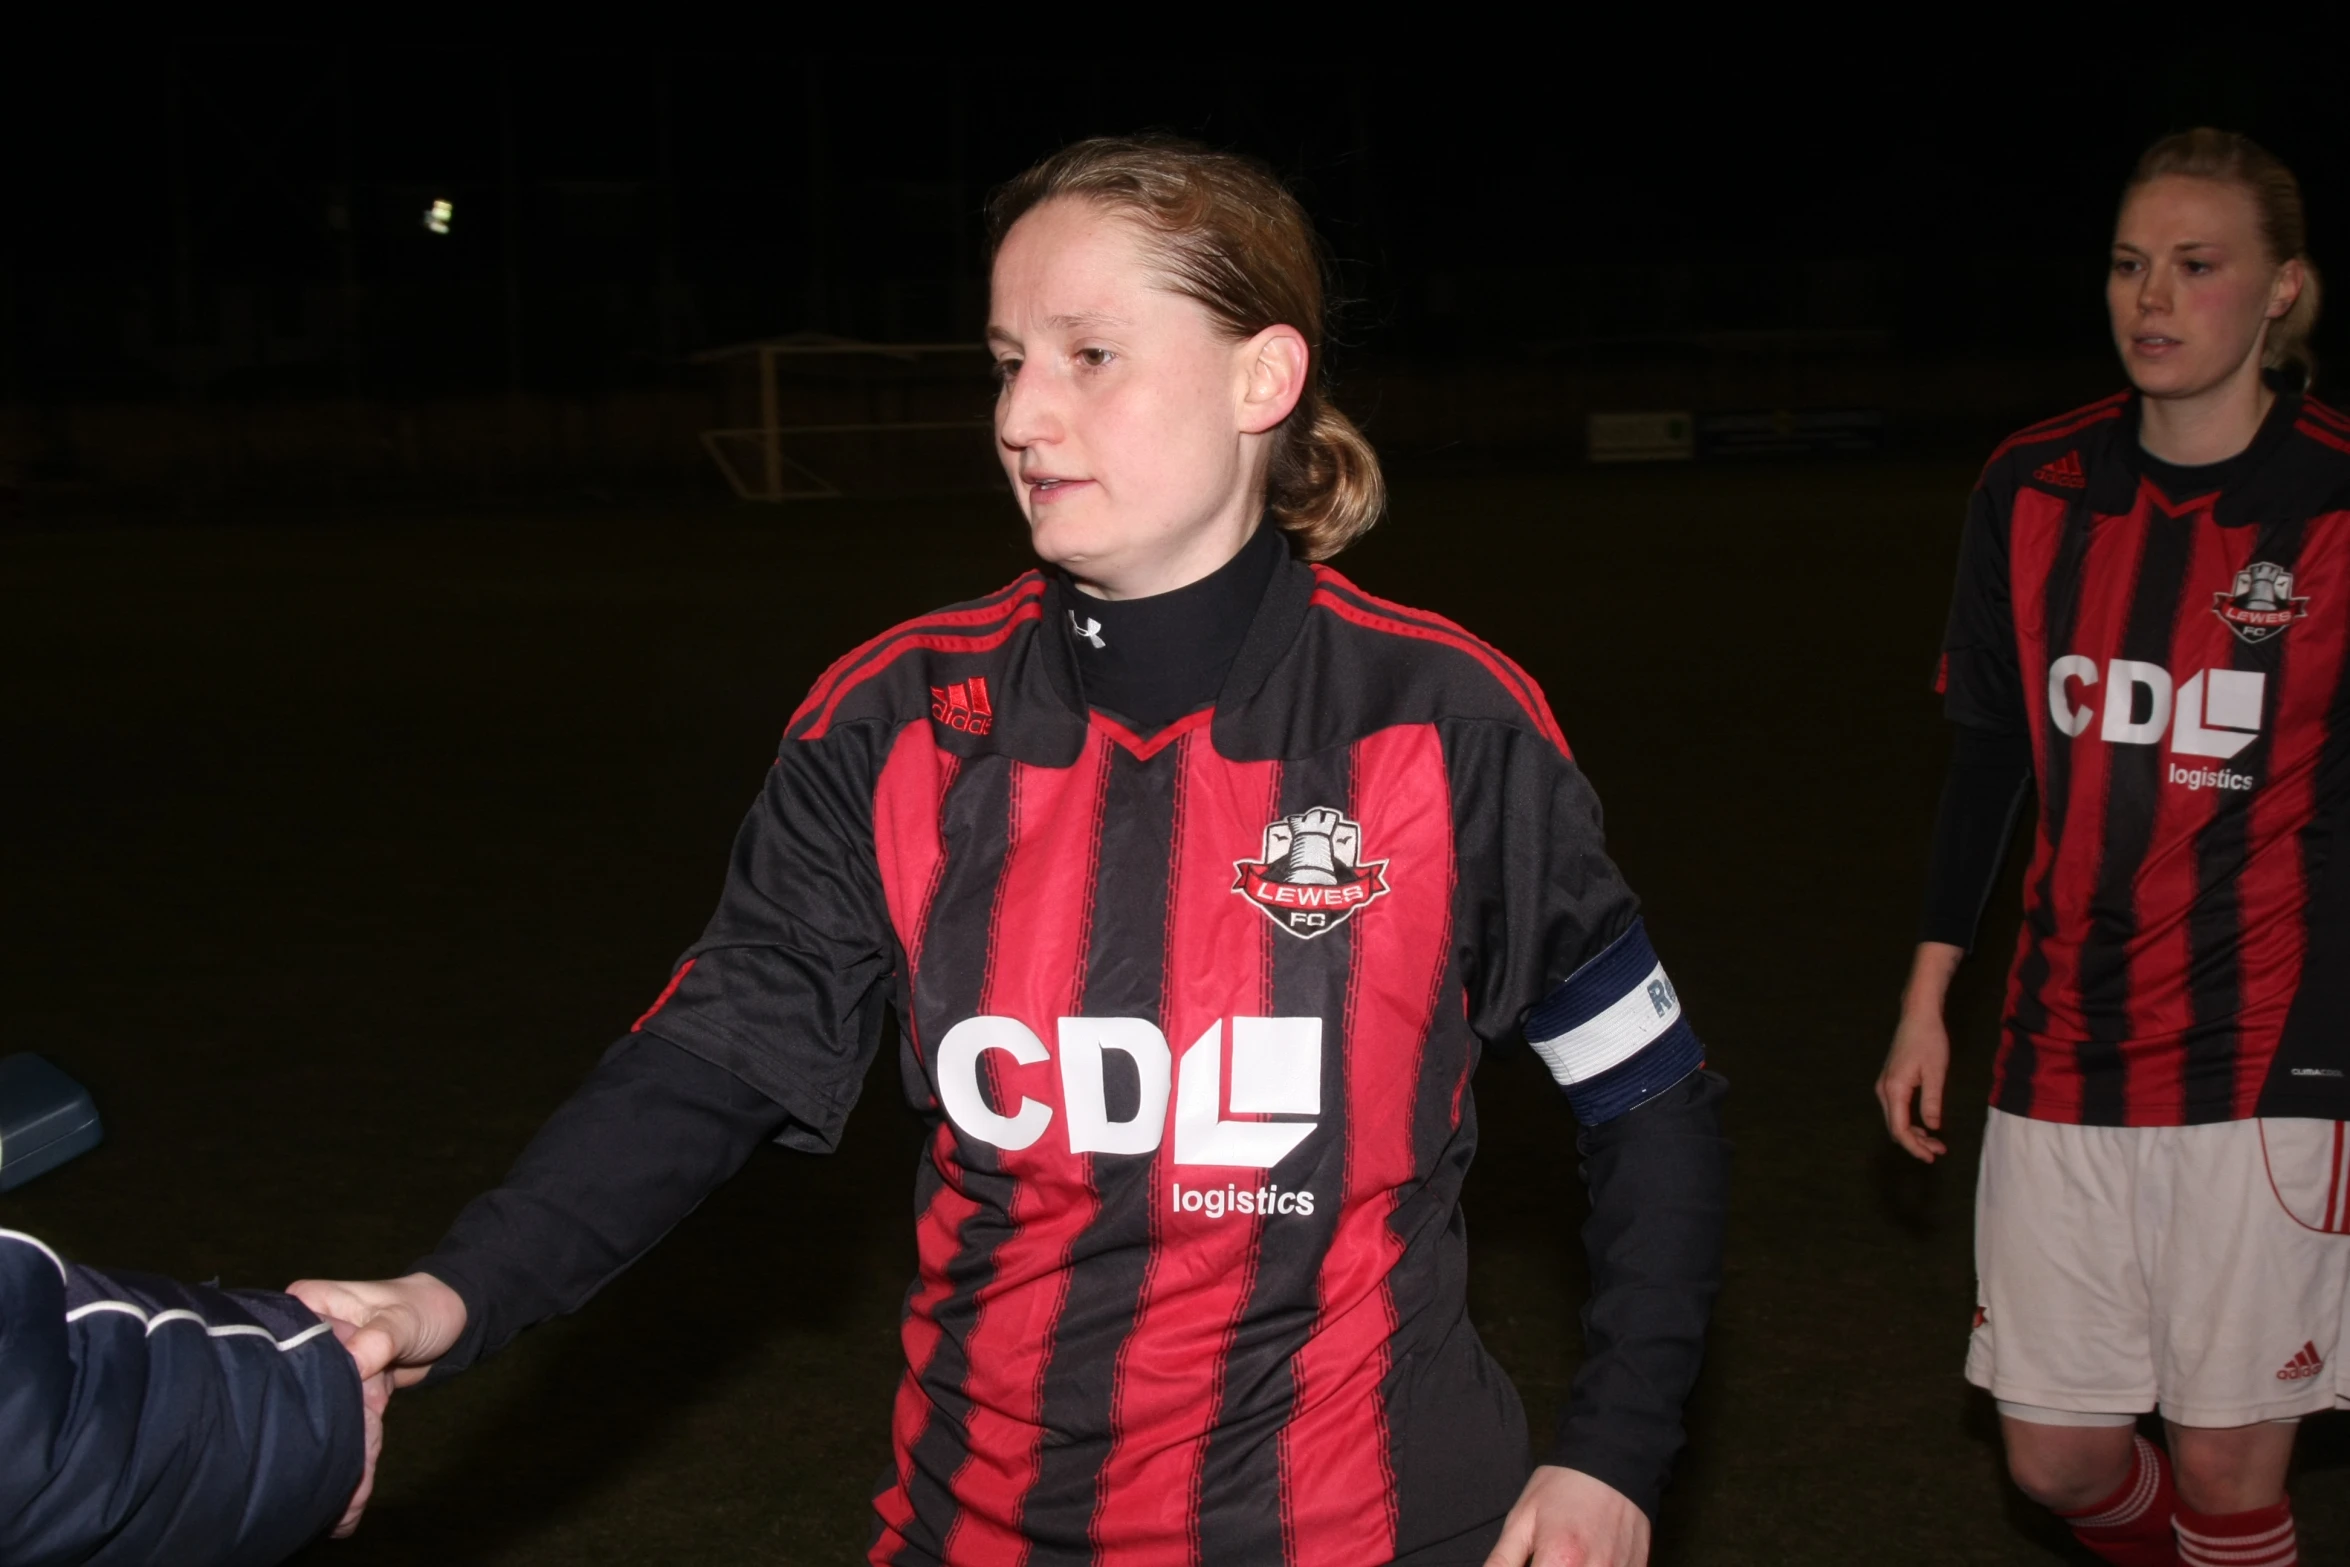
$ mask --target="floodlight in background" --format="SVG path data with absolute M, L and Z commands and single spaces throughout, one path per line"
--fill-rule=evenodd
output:
M 424 227 L 430 232 L 439 235 L 449 234 L 453 216 L 453 203 L 446 199 L 435 199 L 428 205 L 423 218 Z

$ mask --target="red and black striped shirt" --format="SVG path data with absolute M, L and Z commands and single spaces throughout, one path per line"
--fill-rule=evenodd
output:
M 1369 597 L 1332 570 L 1281 562 L 1213 707 L 1141 735 L 1084 702 L 1058 582 L 1032 572 L 990 597 L 901 625 L 836 662 L 805 699 L 741 838 L 719 911 L 643 1029 L 731 1071 L 790 1113 L 792 1141 L 830 1146 L 892 1010 L 908 1094 L 933 1127 L 917 1185 L 918 1276 L 908 1298 L 891 1476 L 880 1496 L 875 1562 L 1372 1563 L 1480 1552 L 1526 1475 L 1524 1412 L 1467 1320 L 1460 1184 L 1477 1142 L 1470 1077 L 1483 1047 L 1529 1027 L 1588 1124 L 1602 1122 L 1691 1079 L 1699 1051 L 1602 842 L 1599 812 L 1541 693 L 1519 667 L 1445 620 Z M 1615 1386 L 1618 1434 L 1563 1455 L 1651 1507 L 1673 1447 L 1711 1283 L 1671 1293 L 1648 1269 L 1640 1323 L 1594 1351 L 1584 1379 Z M 1645 1362 L 1640 1338 L 1689 1341 Z
M 2274 1114 L 2344 1114 L 2350 993 L 2333 976 L 2350 966 L 2343 893 L 2324 890 L 2350 788 L 2350 419 L 2312 401 L 2282 394 L 2250 448 L 2227 462 L 2196 470 L 2160 463 L 2139 446 L 2136 394 L 2120 394 L 2018 433 L 1995 451 L 1971 502 L 1942 667 L 1946 712 L 1962 726 L 2030 737 L 2040 810 L 1996 1073 L 1993 1103 L 2015 1115 L 2105 1125 L 2178 1125 Z

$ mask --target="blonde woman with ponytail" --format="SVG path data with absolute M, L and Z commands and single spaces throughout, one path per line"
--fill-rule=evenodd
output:
M 1537 685 L 1504 656 L 1443 618 L 1372 597 L 1325 564 L 1379 519 L 1385 492 L 1373 449 L 1326 394 L 1322 262 L 1310 223 L 1281 183 L 1250 161 L 1170 139 L 1102 139 L 1070 146 L 997 193 L 990 317 L 997 450 L 1042 566 L 993 593 L 895 627 L 839 659 L 802 701 L 738 841 L 718 913 L 648 1010 L 492 1191 L 403 1279 L 297 1286 L 314 1308 L 357 1325 L 355 1356 L 406 1381 L 452 1372 L 593 1293 L 769 1138 L 829 1150 L 893 1020 L 902 1081 L 931 1138 L 915 1182 L 918 1273 L 906 1300 L 902 1377 L 869 1560 L 904 1567 L 1031 1562 L 1638 1567 L 1673 1455 L 1719 1277 L 1726 1180 L 1716 1078 L 1601 839 L 1598 808 Z M 1523 1407 L 1467 1319 L 1460 1186 L 1477 1144 L 1472 1073 L 1485 1047 L 1524 1038 L 1552 1068 L 1592 1198 L 1586 1356 L 1556 1437 L 1531 1463 Z
M 2295 176 L 2248 137 L 2199 128 L 2149 148 L 2125 188 L 2109 257 L 2107 311 L 2130 389 L 2024 430 L 1995 450 L 1970 505 L 1941 671 L 1955 745 L 1936 835 L 1926 917 L 1878 1094 L 1891 1136 L 1918 1159 L 1937 1159 L 1950 1048 L 1942 1002 L 1997 872 L 2024 789 L 2038 785 L 2036 838 L 1996 1064 L 1977 1200 L 1978 1299 L 1966 1375 L 1997 1400 L 2011 1476 L 2104 1561 L 2285 1567 L 2299 1558 L 2286 1480 L 2300 1418 L 2350 1400 L 2350 1143 L 2350 505 L 2350 419 L 2308 396 L 2319 291 Z M 2158 1411 L 2165 1441 L 2138 1431 Z

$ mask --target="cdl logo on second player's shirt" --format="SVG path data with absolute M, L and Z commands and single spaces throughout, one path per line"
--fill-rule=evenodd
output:
M 2221 759 L 2234 757 L 2259 736 L 2265 693 L 2265 672 L 2219 668 L 2200 671 L 2178 686 L 2162 665 L 2119 658 L 2108 661 L 2102 672 L 2092 658 L 2072 653 L 2052 661 L 2047 674 L 2048 710 L 2057 729 L 2068 737 L 2079 737 L 2098 721 L 2100 739 L 2113 744 L 2156 745 L 2168 734 L 2169 748 L 2174 754 Z
M 936 1051 L 936 1075 L 942 1107 L 962 1134 L 1011 1152 L 1037 1144 L 1058 1119 L 1069 1153 L 1148 1155 L 1159 1150 L 1173 1099 L 1174 1163 L 1270 1169 L 1314 1131 L 1315 1120 L 1227 1119 L 1232 1116 L 1319 1116 L 1321 1106 L 1322 1018 L 1237 1016 L 1230 1019 L 1230 1093 L 1224 1082 L 1225 1020 L 1214 1022 L 1176 1060 L 1158 1026 L 1142 1018 L 1058 1018 L 1055 1053 L 1030 1028 L 1015 1018 L 983 1015 L 965 1019 L 946 1032 Z M 990 1106 L 979 1081 L 983 1057 L 998 1052 L 1014 1067 L 1041 1065 L 1058 1057 L 1059 1110 L 1022 1090 L 1046 1085 L 1039 1075 L 1013 1073 L 1000 1078 L 1005 1096 L 1020 1095 L 1009 1115 Z M 1131 1115 L 1113 1120 L 1106 1105 L 1104 1054 L 1110 1050 L 1126 1055 L 1140 1080 L 1139 1102 Z

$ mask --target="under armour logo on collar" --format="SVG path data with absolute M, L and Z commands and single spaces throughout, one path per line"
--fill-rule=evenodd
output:
M 1073 633 L 1097 650 L 1105 648 L 1106 644 L 1100 634 L 1102 627 L 1098 619 L 1088 618 L 1080 621 L 1076 611 L 1070 609 L 1068 616 Z

